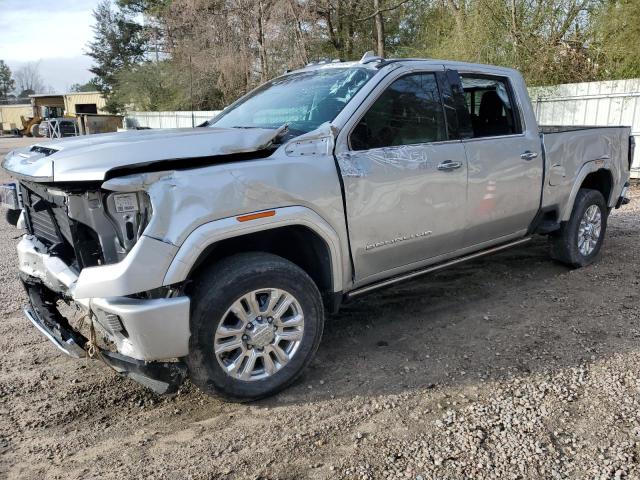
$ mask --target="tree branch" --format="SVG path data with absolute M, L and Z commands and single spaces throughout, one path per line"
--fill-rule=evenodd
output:
M 409 2 L 414 1 L 412 0 L 402 0 L 402 1 L 395 5 L 394 6 L 378 9 L 374 12 L 367 16 L 359 19 L 353 20 L 356 22 L 363 22 L 369 20 L 382 13 L 394 10 Z

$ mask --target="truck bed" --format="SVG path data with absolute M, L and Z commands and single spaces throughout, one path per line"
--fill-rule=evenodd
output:
M 614 203 L 628 177 L 630 166 L 631 145 L 630 141 L 631 127 L 603 126 L 570 126 L 548 125 L 538 127 L 541 133 L 545 157 L 545 179 L 542 191 L 542 201 L 541 205 L 543 209 L 552 209 L 556 206 L 571 205 L 570 199 L 574 185 L 582 183 L 575 180 L 582 175 L 586 176 L 587 171 L 596 171 L 602 167 L 611 170 L 613 184 L 618 191 L 611 192 L 609 199 L 609 207 Z M 561 218 L 568 213 L 560 211 Z
M 546 134 L 557 133 L 569 132 L 582 130 L 603 129 L 609 129 L 628 128 L 623 126 L 608 126 L 586 125 L 539 125 L 538 128 L 540 133 Z

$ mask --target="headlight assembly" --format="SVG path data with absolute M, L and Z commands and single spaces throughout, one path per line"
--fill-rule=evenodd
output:
M 152 208 L 148 193 L 141 191 L 136 192 L 118 193 L 108 194 L 106 198 L 107 213 L 109 218 L 113 223 L 120 243 L 127 252 L 132 248 L 143 233 L 152 215 Z

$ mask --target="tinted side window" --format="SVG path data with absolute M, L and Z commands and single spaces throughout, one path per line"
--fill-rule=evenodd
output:
M 387 88 L 370 108 L 357 125 L 351 135 L 351 147 L 355 150 L 364 150 L 384 147 L 425 143 L 446 140 L 446 128 L 440 96 L 434 74 L 420 73 L 405 76 L 397 80 Z
M 494 77 L 485 75 L 461 74 L 461 78 L 468 110 L 470 114 L 475 138 L 514 134 L 522 132 L 511 90 L 507 79 L 502 77 Z

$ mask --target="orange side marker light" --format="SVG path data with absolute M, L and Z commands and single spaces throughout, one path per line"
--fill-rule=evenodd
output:
M 235 218 L 240 222 L 244 222 L 254 220 L 256 219 L 270 217 L 275 216 L 276 213 L 275 210 L 268 210 L 270 211 L 265 211 L 257 213 L 239 216 Z

